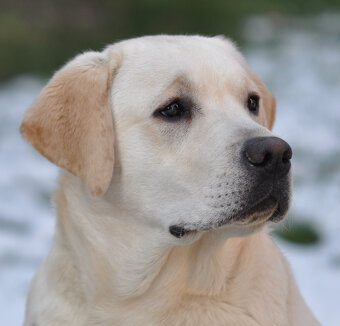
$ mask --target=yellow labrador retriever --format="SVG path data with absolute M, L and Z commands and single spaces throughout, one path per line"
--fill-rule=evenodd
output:
M 102 52 L 87 52 L 76 57 L 55 74 L 28 111 L 21 126 L 22 135 L 42 154 L 62 169 L 59 189 L 55 197 L 55 204 L 58 215 L 55 238 L 51 251 L 37 273 L 31 286 L 27 307 L 26 326 L 85 325 L 155 326 L 160 325 L 310 326 L 318 324 L 299 293 L 288 264 L 268 234 L 266 223 L 280 221 L 287 212 L 290 198 L 290 160 L 292 153 L 289 145 L 271 132 L 275 114 L 275 100 L 230 41 L 221 37 L 179 36 L 162 35 L 128 40 L 109 46 Z

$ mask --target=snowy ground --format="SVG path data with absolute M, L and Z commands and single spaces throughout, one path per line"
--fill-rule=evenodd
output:
M 243 28 L 249 45 L 242 49 L 252 67 L 266 82 L 278 98 L 278 111 L 275 131 L 292 145 L 294 152 L 295 189 L 291 215 L 295 219 L 304 219 L 314 223 L 321 233 L 323 242 L 314 246 L 299 246 L 280 241 L 279 244 L 291 263 L 300 288 L 309 305 L 323 324 L 329 326 L 340 325 L 340 187 L 340 40 L 340 16 L 328 14 L 304 19 L 286 19 L 282 17 L 252 17 Z M 33 273 L 46 254 L 51 242 L 55 220 L 49 199 L 56 183 L 57 169 L 38 154 L 19 137 L 18 129 L 23 114 L 43 85 L 43 81 L 28 77 L 21 77 L 0 87 L 0 326 L 17 326 L 23 322 L 25 298 Z
M 295 181 L 293 203 L 290 212 L 291 218 L 308 220 L 320 230 L 323 240 L 318 246 L 304 247 L 279 242 L 281 247 L 291 263 L 298 283 L 307 302 L 320 320 L 326 326 L 336 326 L 340 325 L 340 178 L 340 31 L 340 15 L 323 14 L 319 16 L 302 19 L 285 19 L 281 17 L 253 17 L 245 27 L 244 32 L 249 42 L 245 52 L 249 63 L 260 75 L 277 97 L 278 111 L 274 131 L 292 145 L 294 154 L 293 171 Z

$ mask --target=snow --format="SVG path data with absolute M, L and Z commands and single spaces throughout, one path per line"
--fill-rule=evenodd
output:
M 291 144 L 294 152 L 293 169 L 295 180 L 294 199 L 290 214 L 292 218 L 310 221 L 321 231 L 322 242 L 312 246 L 300 246 L 277 240 L 281 248 L 290 262 L 303 296 L 320 321 L 325 325 L 336 326 L 340 325 L 340 220 L 339 212 L 340 204 L 340 107 L 339 103 L 340 77 L 340 16 L 333 14 L 322 14 L 317 16 L 300 19 L 295 18 L 254 16 L 249 18 L 244 27 L 244 35 L 248 42 L 243 50 L 250 65 L 262 78 L 277 97 L 278 109 L 275 132 Z M 11 326 L 20 325 L 24 319 L 25 300 L 31 278 L 48 251 L 51 244 L 55 221 L 53 210 L 49 199 L 56 185 L 57 169 L 22 140 L 18 130 L 24 113 L 34 99 L 45 82 L 30 76 L 23 76 L 0 86 L 0 326 Z
M 340 202 L 340 105 L 339 97 L 340 83 L 340 16 L 333 14 L 323 14 L 302 19 L 279 17 L 253 16 L 244 27 L 244 35 L 248 41 L 245 53 L 249 64 L 263 79 L 276 96 L 278 105 L 277 117 L 274 131 L 293 146 L 294 197 L 290 215 L 295 219 L 302 219 L 314 224 L 321 232 L 322 242 L 314 246 L 299 246 L 280 241 L 279 244 L 291 264 L 300 289 L 308 304 L 322 324 L 332 326 L 340 325 L 340 218 L 339 214 Z
M 25 298 L 30 281 L 38 265 L 46 254 L 53 235 L 54 219 L 48 199 L 56 178 L 57 169 L 46 161 L 21 139 L 19 132 L 19 126 L 24 112 L 42 86 L 42 82 L 32 78 L 22 77 L 2 87 L 0 91 L 0 207 L 0 283 L 1 287 L 0 298 L 0 326 L 21 325 L 24 316 Z

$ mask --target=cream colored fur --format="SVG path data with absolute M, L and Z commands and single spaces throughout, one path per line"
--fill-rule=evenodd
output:
M 155 36 L 124 41 L 108 47 L 102 52 L 88 52 L 77 57 L 56 73 L 27 113 L 21 128 L 24 137 L 52 162 L 63 168 L 59 187 L 54 200 L 58 218 L 52 249 L 33 280 L 28 299 L 25 326 L 86 325 L 149 325 L 184 325 L 277 326 L 318 325 L 298 291 L 288 264 L 268 234 L 266 219 L 244 221 L 218 227 L 219 218 L 236 207 L 252 184 L 251 178 L 246 178 L 237 156 L 244 141 L 251 137 L 270 136 L 275 114 L 275 100 L 260 80 L 248 67 L 231 42 L 220 37 L 210 38 L 195 36 Z M 170 123 L 152 115 L 154 111 L 168 101 L 182 96 L 189 97 L 195 102 L 193 115 L 188 122 Z M 256 91 L 261 97 L 259 116 L 252 116 L 245 107 L 248 91 Z M 169 225 L 183 223 L 198 230 L 178 239 L 169 233 Z M 230 199 L 229 209 L 224 207 L 219 199 L 221 188 Z

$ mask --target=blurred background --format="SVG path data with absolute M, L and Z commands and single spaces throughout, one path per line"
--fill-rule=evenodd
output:
M 301 291 L 307 302 L 323 325 L 340 326 L 340 31 L 340 0 L 250 0 L 238 1 L 216 0 L 205 1 L 133 0 L 118 1 L 100 0 L 0 0 L 0 326 L 17 326 L 23 323 L 26 296 L 31 278 L 48 251 L 52 241 L 55 219 L 50 199 L 56 185 L 57 169 L 22 140 L 18 130 L 24 112 L 32 102 L 46 81 L 64 62 L 80 52 L 89 49 L 100 50 L 107 44 L 126 38 L 147 34 L 174 33 L 215 35 L 223 34 L 235 40 L 251 66 L 262 78 L 277 98 L 277 118 L 274 131 L 293 146 L 294 199 L 288 218 L 273 234 L 291 264 Z

